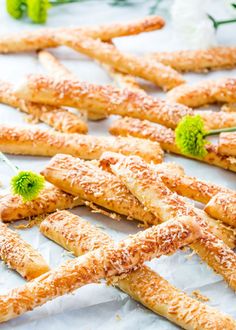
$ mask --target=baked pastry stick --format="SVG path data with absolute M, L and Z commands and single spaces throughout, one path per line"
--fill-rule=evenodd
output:
M 226 112 L 236 112 L 236 103 L 231 103 L 227 104 L 228 103 L 224 104 L 221 108 L 221 111 Z
M 236 156 L 236 133 L 234 132 L 230 132 L 232 133 L 222 133 L 219 135 L 219 139 L 218 150 L 221 154 L 231 156 Z
M 126 138 L 121 137 L 99 136 L 94 136 L 75 134 L 60 133 L 28 126 L 23 127 L 15 126 L 0 125 L 0 150 L 7 153 L 16 154 L 42 156 L 52 156 L 60 152 L 61 153 L 70 154 L 74 156 L 89 160 L 94 159 L 98 159 L 103 152 L 107 150 L 119 152 L 126 154 L 135 154 L 145 158 L 149 162 L 159 163 L 162 162 L 163 156 L 163 152 L 158 143 L 157 143 L 143 139 L 138 139 L 130 137 Z
M 210 70 L 215 70 L 228 69 L 232 68 L 236 66 L 236 47 L 215 47 L 215 48 L 195 50 L 188 50 L 168 52 L 158 52 L 150 54 L 147 57 L 162 63 L 165 65 L 168 65 L 180 72 L 206 72 Z
M 155 168 L 158 174 L 166 186 L 171 190 L 178 193 L 178 194 L 189 198 L 201 203 L 206 204 L 209 202 L 212 197 L 219 193 L 227 193 L 236 195 L 236 191 L 232 190 L 228 188 L 198 179 L 198 178 L 185 175 L 184 173 L 179 175 L 177 172 L 177 175 L 174 167 L 172 172 L 171 169 L 166 168 L 167 164 L 163 163 L 164 164 L 157 165 Z
M 202 106 L 207 104 L 214 103 L 232 103 L 236 102 L 236 79 L 232 78 L 219 78 L 214 80 L 207 80 L 201 81 L 193 85 L 189 85 L 185 84 L 174 89 L 167 94 L 167 99 L 170 101 L 180 103 L 193 108 Z
M 223 128 L 235 127 L 236 125 L 236 113 L 232 112 L 215 111 L 207 110 L 195 110 L 194 113 L 200 115 L 204 122 L 204 128 L 207 130 L 211 130 Z
M 57 107 L 25 101 L 25 100 L 17 97 L 14 92 L 13 86 L 9 82 L 0 81 L 0 102 L 11 106 L 21 111 L 31 115 L 35 118 L 51 126 L 56 130 L 67 133 L 87 133 L 88 129 L 87 124 L 77 115 L 61 107 Z
M 91 283 L 96 283 L 101 279 L 123 274 L 127 273 L 141 266 L 144 262 L 156 257 L 173 253 L 179 248 L 194 241 L 201 236 L 200 226 L 194 221 L 193 222 L 186 218 L 181 221 L 176 219 L 167 223 L 152 227 L 144 231 L 142 231 L 118 243 L 107 246 L 88 253 L 81 257 L 66 262 L 58 268 L 47 273 L 34 280 L 29 283 L 11 291 L 8 294 L 0 296 L 0 322 L 6 321 L 20 315 L 57 297 L 69 293 L 82 286 Z
M 204 233 L 201 239 L 193 243 L 191 247 L 213 270 L 222 276 L 233 290 L 236 290 L 236 254 L 220 239 L 213 235 L 208 223 L 205 218 L 203 213 L 199 213 L 191 204 L 186 202 L 183 198 L 172 192 L 166 187 L 153 169 L 139 157 L 133 156 L 126 157 L 115 153 L 108 153 L 104 155 L 106 162 L 110 162 L 110 169 L 127 187 L 142 204 L 150 211 L 164 221 L 169 221 L 172 217 L 188 216 L 198 221 L 202 228 Z
M 142 138 L 146 138 L 160 143 L 160 145 L 163 150 L 177 154 L 180 154 L 189 158 L 195 158 L 189 156 L 183 155 L 177 147 L 175 143 L 175 136 L 174 131 L 163 126 L 152 123 L 148 121 L 140 121 L 142 120 L 126 117 L 117 120 L 113 122 L 109 130 L 110 133 L 117 136 L 132 136 Z M 203 159 L 196 158 L 194 159 L 216 166 L 236 172 L 236 158 L 227 156 L 222 154 L 218 152 L 218 147 L 212 144 L 208 144 L 205 146 L 208 152 L 208 154 Z
M 0 199 L 0 221 L 7 222 L 28 218 L 53 212 L 57 210 L 69 209 L 78 206 L 83 205 L 83 201 L 76 197 L 66 193 L 56 187 L 52 185 L 47 185 L 40 193 L 38 197 L 32 201 L 24 202 L 20 196 L 8 194 L 4 196 Z
M 38 56 L 40 62 L 47 70 L 52 77 L 61 78 L 67 77 L 71 79 L 76 79 L 76 76 L 68 69 L 53 55 L 49 52 L 44 50 L 43 51 L 39 51 Z M 106 114 L 100 114 L 95 112 L 88 111 L 90 112 L 86 112 L 87 117 L 91 120 L 100 120 L 106 118 Z
M 152 213 L 145 210 L 139 202 L 117 178 L 113 175 L 88 162 L 66 155 L 57 154 L 49 163 L 43 171 L 43 174 L 48 182 L 54 183 L 58 187 L 67 192 L 82 199 L 96 204 L 113 212 L 126 216 L 128 220 L 136 219 L 146 224 L 156 224 L 160 222 Z
M 200 115 L 204 122 L 205 129 L 208 130 L 216 129 L 221 128 L 235 127 L 236 125 L 236 114 L 232 113 L 218 112 L 210 111 L 202 110 L 204 111 L 198 110 L 200 111 L 195 111 L 194 114 L 196 114 L 196 113 Z M 121 88 L 126 88 L 132 91 L 139 93 L 143 93 L 143 95 L 147 95 L 145 91 L 141 88 L 134 77 L 117 71 L 108 66 L 104 66 L 110 75 L 115 81 L 117 85 Z
M 114 23 L 106 25 L 83 27 L 61 28 L 40 29 L 13 34 L 8 35 L 0 38 L 0 53 L 12 53 L 37 50 L 47 48 L 57 47 L 58 45 L 54 37 L 55 34 L 59 34 L 63 32 L 70 34 L 79 34 L 84 33 L 88 36 L 94 38 L 98 38 L 105 41 L 118 37 L 133 35 L 160 29 L 165 25 L 164 19 L 158 16 L 148 16 L 138 20 L 122 23 Z
M 11 268 L 15 270 L 23 277 L 27 280 L 31 280 L 49 271 L 49 267 L 39 252 L 35 250 L 32 246 L 23 240 L 16 232 L 12 230 L 6 225 L 0 222 L 0 258 Z
M 60 45 L 67 46 L 96 60 L 100 62 L 111 66 L 120 71 L 145 79 L 157 85 L 165 90 L 169 90 L 185 82 L 185 81 L 181 75 L 171 68 L 160 63 L 133 55 L 124 53 L 118 50 L 115 46 L 110 43 L 105 43 L 98 39 L 95 40 L 84 35 L 78 35 L 63 33 L 55 35 L 55 38 Z
M 235 228 L 236 226 L 236 194 L 223 193 L 219 193 L 212 197 L 212 198 L 205 207 L 204 209 L 211 217 L 219 219 Z
M 175 128 L 180 120 L 186 115 L 194 115 L 194 111 L 191 109 L 182 105 L 170 103 L 150 96 L 139 93 L 135 93 L 127 89 L 121 90 L 108 85 L 97 85 L 78 81 L 80 80 L 60 79 L 56 80 L 46 76 L 38 75 L 30 75 L 23 85 L 19 85 L 16 92 L 19 97 L 36 102 L 54 105 L 65 105 L 77 108 L 82 108 L 86 110 L 109 115 L 113 114 L 123 116 L 127 116 L 145 119 L 165 125 L 165 126 Z
M 119 276 L 109 281 L 151 310 L 187 330 L 201 329 L 210 330 L 233 329 L 236 325 L 234 320 L 230 317 L 188 296 L 173 286 L 166 280 L 145 265 L 130 273 L 125 277 Z M 53 214 L 44 219 L 40 226 L 40 231 L 47 237 L 75 254 L 75 256 L 80 256 L 97 248 L 105 247 L 114 243 L 110 237 L 100 229 L 90 224 L 90 223 L 75 215 L 65 211 L 61 211 Z
M 63 190 L 82 199 L 96 204 L 104 208 L 123 215 L 127 216 L 129 220 L 136 219 L 142 222 L 146 225 L 159 224 L 161 220 L 146 209 L 142 205 L 116 177 L 94 165 L 79 159 L 76 159 L 67 155 L 55 155 L 43 172 L 46 180 L 54 184 Z M 235 247 L 235 235 L 232 230 L 226 228 L 211 218 L 204 214 L 204 219 L 208 222 L 209 226 L 214 233 L 216 235 L 226 242 L 231 247 Z M 203 211 L 199 210 L 197 211 L 200 213 Z M 68 167 L 71 170 L 68 172 Z

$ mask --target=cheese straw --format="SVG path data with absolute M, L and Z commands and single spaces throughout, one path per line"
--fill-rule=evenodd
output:
M 81 257 L 66 262 L 59 267 L 18 288 L 14 289 L 7 294 L 0 296 L 0 323 L 18 316 L 57 297 L 71 292 L 89 283 L 95 283 L 102 279 L 129 272 L 141 266 L 144 262 L 163 255 L 167 255 L 173 253 L 181 247 L 192 242 L 202 236 L 199 225 L 195 221 L 191 221 L 186 217 L 178 220 L 176 219 L 167 223 L 152 227 L 144 231 L 142 231 L 116 244 L 109 245 L 88 253 Z
M 124 276 L 110 278 L 108 283 L 112 283 L 148 308 L 154 312 L 166 318 L 172 322 L 187 330 L 201 329 L 210 330 L 233 329 L 236 325 L 234 320 L 230 317 L 209 306 L 202 303 L 188 296 L 173 286 L 166 280 L 147 266 L 144 266 Z M 40 225 L 40 231 L 47 237 L 75 254 L 75 256 L 80 256 L 95 249 L 106 247 L 114 243 L 110 237 L 100 229 L 79 217 L 69 212 L 61 211 L 48 216 Z

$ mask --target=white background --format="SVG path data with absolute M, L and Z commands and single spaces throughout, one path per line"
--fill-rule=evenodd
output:
M 166 330 L 178 328 L 146 309 L 115 288 L 108 287 L 103 283 L 90 285 L 80 289 L 74 294 L 59 298 L 23 316 L 0 326 L 3 329 L 47 329 L 51 330 L 78 329 L 88 330 L 95 329 L 159 329 Z M 194 290 L 198 289 L 210 299 L 209 304 L 236 317 L 235 300 L 235 295 L 224 282 L 194 255 L 189 261 L 186 257 L 189 253 L 179 252 L 173 256 L 154 260 L 150 265 L 173 284 L 190 294 Z M 86 1 L 79 4 L 73 4 L 59 7 L 50 11 L 50 15 L 47 26 L 56 26 L 83 25 L 106 23 L 114 21 L 125 21 L 145 16 L 152 1 L 136 1 L 136 6 L 120 7 L 111 7 L 104 1 Z M 180 45 L 169 23 L 166 28 L 161 31 L 154 32 L 132 37 L 124 38 L 114 41 L 121 50 L 141 55 L 150 51 L 180 49 L 187 45 Z M 107 75 L 99 66 L 81 55 L 67 49 L 59 49 L 53 52 L 82 80 L 102 84 L 113 83 Z M 17 83 L 28 73 L 43 72 L 35 54 L 0 55 L 0 78 Z M 167 155 L 166 161 L 175 161 L 183 165 L 187 174 L 191 175 L 236 189 L 236 174 L 225 171 L 218 168 L 175 156 Z M 38 227 L 19 231 L 23 238 L 40 251 L 52 268 L 56 267 L 71 256 L 58 246 L 44 237 L 38 231 Z M 120 239 L 128 234 L 137 232 L 137 222 L 117 222 L 103 216 L 91 214 L 87 209 L 80 207 L 73 211 L 105 229 L 116 239 Z M 4 1 L 1 0 L 0 21 L 0 34 L 4 34 L 39 27 L 26 21 L 14 21 L 5 12 Z M 0 268 L 0 293 L 5 292 L 24 283 L 22 278 L 2 264 Z M 40 171 L 49 160 L 42 157 L 9 156 L 14 163 L 22 169 L 28 169 Z M 25 115 L 4 105 L 0 105 L 0 123 L 11 124 L 25 124 Z M 236 45 L 235 24 L 219 29 L 218 34 L 218 43 L 228 45 Z M 223 76 L 235 76 L 236 70 L 201 75 L 197 74 L 189 74 L 185 77 L 190 83 L 205 78 Z M 107 130 L 112 119 L 89 124 L 89 134 L 108 134 Z M 228 15 L 224 8 L 224 1 L 209 1 L 209 11 L 221 19 Z M 12 174 L 4 163 L 0 163 L 0 180 L 3 184 L 0 194 L 8 188 L 9 181 Z M 152 86 L 146 86 L 151 94 L 164 97 L 162 93 Z M 43 128 L 47 126 L 40 124 Z

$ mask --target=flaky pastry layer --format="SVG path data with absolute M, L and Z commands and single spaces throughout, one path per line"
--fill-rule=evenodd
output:
M 146 266 L 145 265 L 125 276 L 116 277 L 109 279 L 109 283 L 111 282 L 132 297 L 154 312 L 166 318 L 185 329 L 190 330 L 200 329 L 209 330 L 220 330 L 223 328 L 230 330 L 235 328 L 235 321 L 228 316 L 188 296 L 180 291 L 159 275 Z M 77 256 L 81 255 L 101 247 L 105 247 L 110 244 L 113 244 L 113 240 L 99 228 L 92 225 L 81 218 L 66 211 L 62 211 L 53 214 L 45 219 L 40 225 L 40 229 L 43 234 L 73 253 Z
M 183 221 L 174 220 L 167 223 L 152 227 L 144 231 L 142 231 L 118 243 L 107 246 L 88 253 L 81 257 L 66 262 L 56 269 L 44 274 L 31 282 L 18 288 L 14 289 L 7 294 L 0 296 L 0 322 L 6 321 L 18 316 L 59 296 L 69 293 L 86 284 L 94 283 L 103 278 L 124 274 L 140 267 L 143 263 L 161 255 L 173 253 L 181 247 L 192 242 L 201 236 L 201 231 L 198 224 L 187 218 Z
M 153 161 L 155 164 L 161 162 L 163 157 L 163 152 L 158 143 L 153 142 L 142 139 L 102 136 L 93 136 L 87 135 L 62 133 L 45 130 L 29 126 L 22 127 L 18 126 L 14 126 L 0 125 L 0 150 L 7 153 L 14 154 L 46 156 L 52 156 L 58 153 L 71 154 L 71 155 L 85 159 L 98 159 L 103 152 L 107 150 L 120 152 L 126 154 L 135 154 L 145 158 L 148 161 Z
M 22 276 L 27 280 L 31 280 L 49 271 L 49 267 L 39 252 L 35 250 L 32 246 L 22 239 L 16 232 L 12 230 L 6 225 L 0 222 L 0 258 L 11 268 L 15 270 Z
M 25 31 L 20 33 L 8 35 L 0 38 L 0 52 L 3 53 L 22 52 L 54 47 L 59 46 L 54 37 L 57 34 L 64 32 L 70 34 L 72 33 L 76 35 L 79 34 L 84 33 L 88 36 L 94 38 L 98 38 L 105 41 L 108 41 L 114 38 L 119 37 L 138 34 L 143 32 L 147 32 L 160 29 L 164 26 L 165 23 L 162 17 L 156 16 L 148 16 L 141 19 L 130 22 L 122 23 L 114 23 L 107 25 L 83 27 L 61 28 L 38 29 L 33 31 Z
M 190 50 L 167 52 L 158 52 L 147 55 L 149 56 L 147 57 L 170 66 L 176 70 L 182 72 L 206 72 L 210 70 L 230 69 L 236 66 L 236 47 L 215 47 L 215 48 L 195 50 Z
M 163 126 L 152 123 L 148 121 L 140 121 L 142 120 L 126 117 L 113 122 L 109 130 L 110 133 L 117 136 L 132 136 L 141 138 L 145 138 L 149 139 L 153 141 L 159 142 L 163 150 L 177 154 L 180 154 L 184 156 L 181 152 L 177 147 L 175 143 L 175 138 L 174 131 Z M 218 152 L 218 147 L 212 144 L 207 144 L 206 147 L 208 153 L 203 159 L 196 158 L 194 159 L 201 161 L 226 169 L 236 172 L 236 158 L 228 156 L 222 154 Z M 186 156 L 192 158 L 194 157 Z
M 236 254 L 220 239 L 213 235 L 214 231 L 214 226 L 208 222 L 208 220 L 204 213 L 198 210 L 191 204 L 185 201 L 183 198 L 172 192 L 165 186 L 154 169 L 138 157 L 132 156 L 126 157 L 119 154 L 112 153 L 108 153 L 104 155 L 106 162 L 110 161 L 110 169 L 148 210 L 157 216 L 163 221 L 167 221 L 175 217 L 181 218 L 183 216 L 188 216 L 198 221 L 204 231 L 203 237 L 199 240 L 190 245 L 208 265 L 212 267 L 217 273 L 221 274 L 232 289 L 236 290 Z
M 180 103 L 193 108 L 202 106 L 207 104 L 216 103 L 232 103 L 236 102 L 236 79 L 232 78 L 219 78 L 214 80 L 204 80 L 197 83 L 193 85 L 189 85 L 185 84 L 177 87 L 168 93 L 167 98 L 170 101 Z

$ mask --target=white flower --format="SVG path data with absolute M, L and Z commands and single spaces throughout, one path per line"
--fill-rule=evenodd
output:
M 176 33 L 178 38 L 186 49 L 199 49 L 208 48 L 216 45 L 216 36 L 214 28 L 212 23 L 208 17 L 206 11 L 206 0 L 175 0 L 171 8 L 171 12 L 173 27 Z

